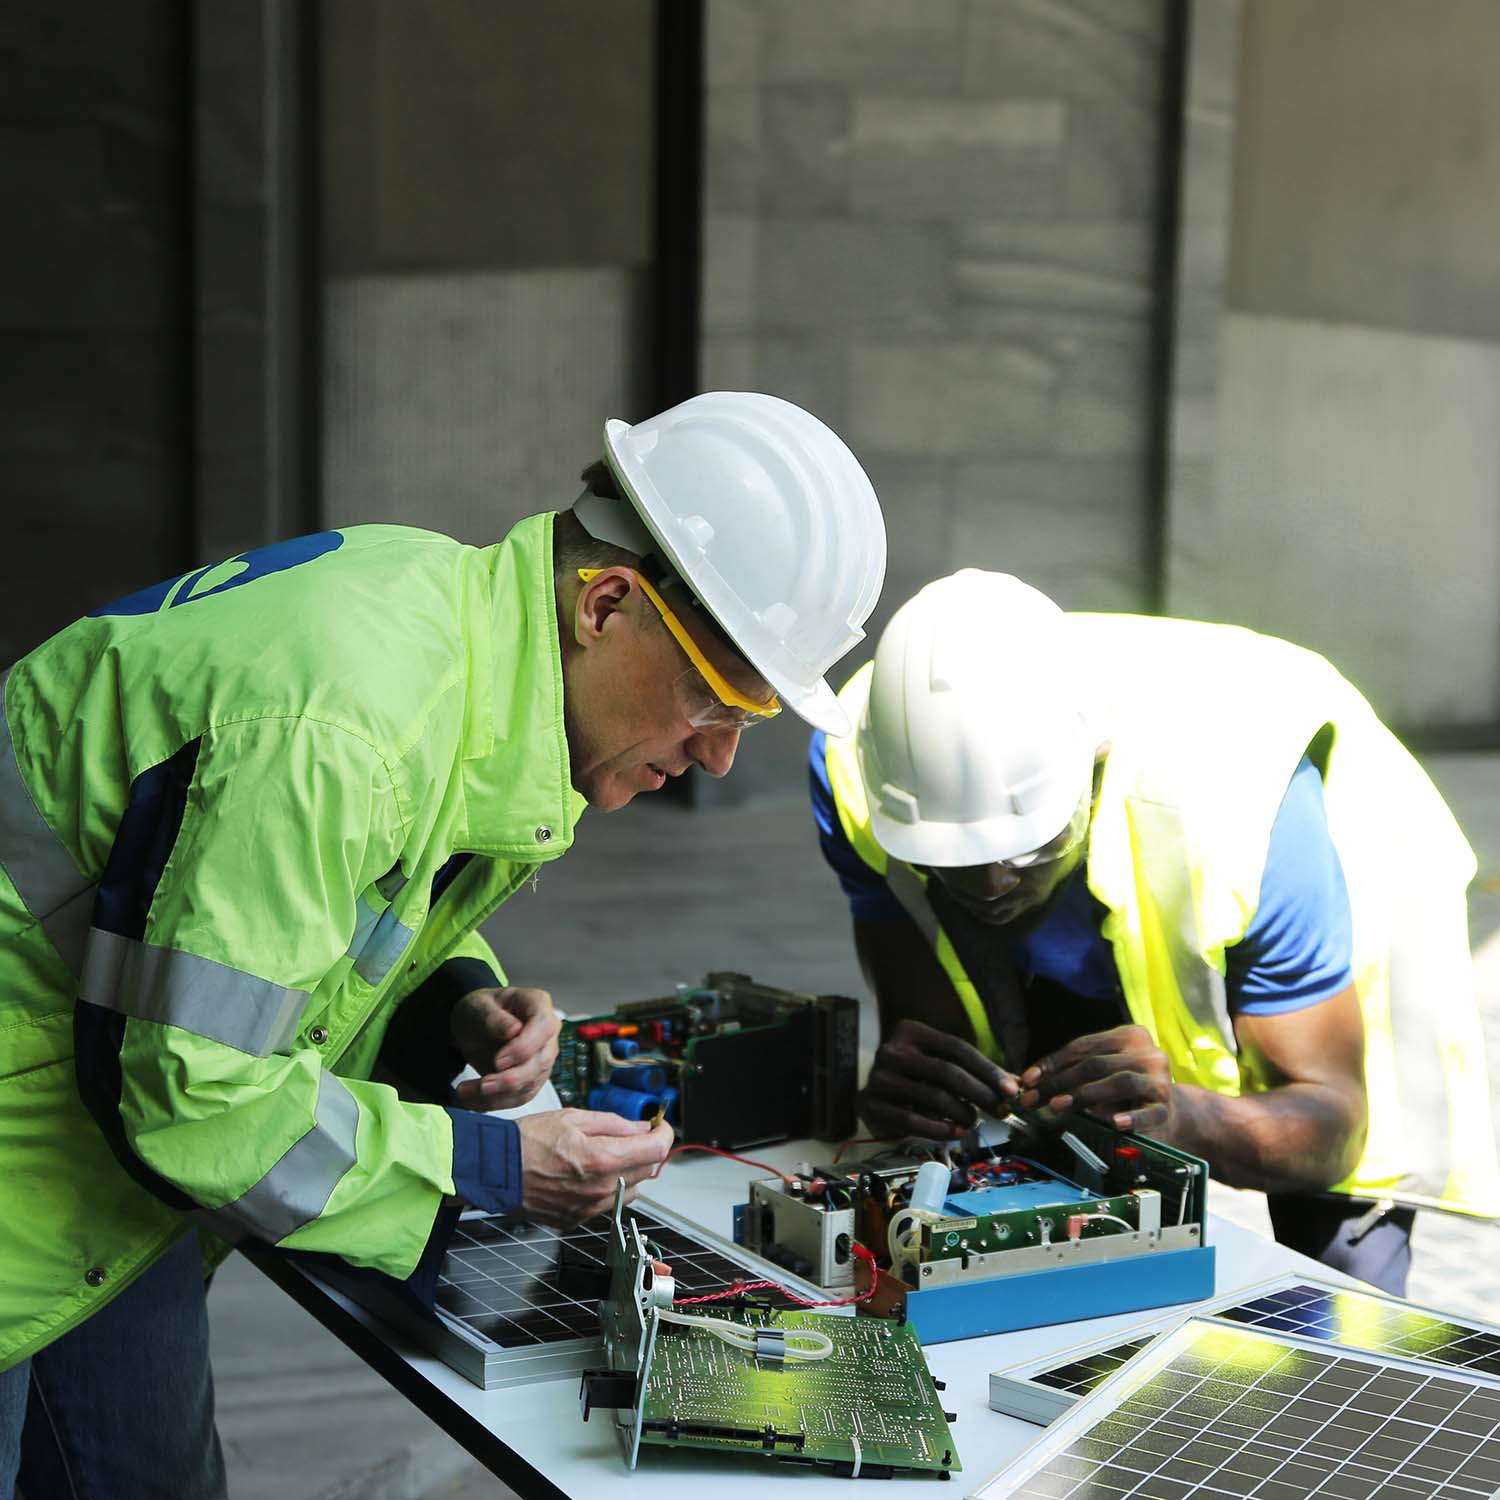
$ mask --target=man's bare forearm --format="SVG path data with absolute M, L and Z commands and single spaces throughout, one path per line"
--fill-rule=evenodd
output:
M 1192 1085 L 1173 1084 L 1172 1120 L 1164 1130 L 1152 1132 L 1171 1145 L 1208 1160 L 1213 1178 L 1235 1187 L 1272 1192 L 1310 1192 L 1324 1190 L 1346 1177 L 1360 1159 L 1365 1135 L 1364 1103 L 1327 1084 L 1287 1083 L 1266 1091 L 1227 1097 Z

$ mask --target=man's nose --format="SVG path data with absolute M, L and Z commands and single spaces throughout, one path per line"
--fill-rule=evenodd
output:
M 716 731 L 698 731 L 688 745 L 688 752 L 693 761 L 708 774 L 717 778 L 727 775 L 733 764 L 741 733 L 739 729 L 725 729 Z

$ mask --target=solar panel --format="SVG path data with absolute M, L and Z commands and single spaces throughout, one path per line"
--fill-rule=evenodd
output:
M 1288 1276 L 1198 1307 L 1193 1312 L 1264 1329 L 1500 1377 L 1500 1327 L 1454 1316 L 1374 1293 L 1296 1276 Z M 1023 1363 L 991 1375 L 991 1407 L 1007 1414 L 1043 1424 L 1052 1420 L 1139 1351 L 1172 1320 L 1159 1320 L 1049 1357 Z
M 477 1385 L 490 1388 L 570 1375 L 597 1361 L 601 1351 L 598 1304 L 603 1288 L 577 1284 L 604 1270 L 611 1216 L 606 1213 L 566 1230 L 471 1211 L 461 1218 L 438 1276 L 435 1317 L 419 1314 L 368 1278 L 347 1281 L 324 1272 L 347 1295 L 421 1340 L 427 1348 Z M 723 1288 L 736 1279 L 772 1279 L 807 1298 L 820 1298 L 820 1290 L 642 1199 L 626 1212 L 674 1269 L 679 1296 L 691 1296 Z M 784 1307 L 791 1299 L 767 1291 L 756 1295 Z
M 977 1490 L 975 1500 L 1059 1500 L 1063 1497 L 1170 1500 L 1247 1494 L 1265 1500 L 1340 1497 L 1347 1500 L 1476 1500 L 1500 1490 L 1500 1380 L 1311 1342 L 1239 1325 L 1192 1317 L 1141 1352 L 1048 1429 L 1027 1452 Z

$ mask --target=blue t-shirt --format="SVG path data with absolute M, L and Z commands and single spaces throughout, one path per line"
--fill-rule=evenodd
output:
M 1253 1014 L 1288 1012 L 1334 997 L 1352 984 L 1352 922 L 1342 869 L 1327 826 L 1321 775 L 1305 757 L 1294 772 L 1273 826 L 1262 879 L 1260 904 L 1242 941 L 1226 950 L 1226 991 L 1230 1012 Z M 1047 978 L 1076 993 L 1105 1001 L 1121 994 L 1112 948 L 1099 931 L 1104 909 L 1088 889 L 1085 866 L 1081 864 L 1055 894 L 1042 919 L 1021 933 L 994 928 L 995 939 L 1005 944 L 1022 979 Z M 856 919 L 868 922 L 911 920 L 882 877 L 875 874 L 856 854 L 838 818 L 826 769 L 826 735 L 815 732 L 810 747 L 811 798 L 822 851 L 840 880 Z

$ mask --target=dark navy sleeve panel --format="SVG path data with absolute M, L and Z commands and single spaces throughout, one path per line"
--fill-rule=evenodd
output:
M 870 869 L 855 851 L 844 830 L 837 811 L 826 766 L 826 733 L 818 729 L 811 737 L 809 757 L 809 775 L 812 810 L 823 855 L 839 879 L 855 919 L 870 922 L 905 921 L 910 919 L 883 878 Z
M 420 986 L 402 1001 L 389 1023 L 379 1051 L 381 1063 L 411 1092 L 440 1103 L 451 1097 L 450 1082 L 465 1064 L 450 1036 L 450 1016 L 456 1002 L 472 990 L 499 986 L 499 980 L 489 965 L 476 957 L 460 956 L 445 960 Z
M 1353 983 L 1351 913 L 1342 869 L 1328 829 L 1321 776 L 1311 761 L 1304 757 L 1294 773 L 1273 826 L 1262 880 L 1260 904 L 1243 939 L 1226 951 L 1226 989 L 1231 1013 L 1274 1014 L 1304 1008 L 1339 994 Z
M 453 1123 L 453 1174 L 455 1194 L 467 1203 L 493 1213 L 513 1212 L 521 1207 L 522 1191 L 521 1147 L 518 1127 L 513 1120 L 451 1107 L 447 1110 Z

